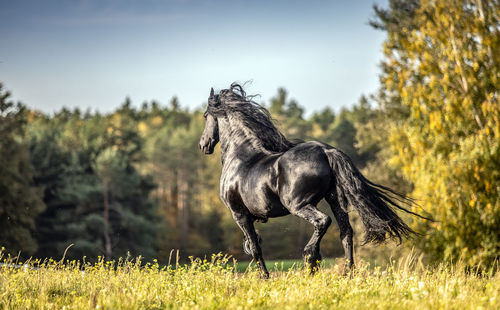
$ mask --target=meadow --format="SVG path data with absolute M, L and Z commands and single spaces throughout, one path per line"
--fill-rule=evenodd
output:
M 0 271 L 0 309 L 223 309 L 251 309 L 255 308 L 276 309 L 500 309 L 500 274 L 489 271 L 466 271 L 460 264 L 425 267 L 416 257 L 412 255 L 383 267 L 370 265 L 360 261 L 355 272 L 349 276 L 342 276 L 341 263 L 330 260 L 313 276 L 298 264 L 291 262 L 281 264 L 277 262 L 271 266 L 271 279 L 261 280 L 257 271 L 246 263 L 241 266 L 231 258 L 218 254 L 208 260 L 194 259 L 188 264 L 173 263 L 162 267 L 155 261 L 146 264 L 139 259 L 130 260 L 126 259 L 113 262 L 101 260 L 94 264 L 75 261 L 32 261 L 15 267 L 13 259 L 4 258 Z

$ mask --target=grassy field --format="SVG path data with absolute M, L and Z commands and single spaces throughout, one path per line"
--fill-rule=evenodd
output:
M 31 262 L 23 266 L 14 267 L 11 261 L 3 260 L 4 264 L 0 268 L 0 309 L 163 309 L 167 308 L 184 309 L 251 309 L 255 308 L 286 309 L 500 309 L 500 274 L 476 273 L 470 275 L 457 266 L 424 267 L 411 256 L 383 268 L 364 265 L 360 262 L 355 273 L 348 277 L 341 276 L 341 267 L 330 260 L 316 275 L 311 276 L 296 264 L 297 268 L 290 268 L 288 263 L 269 264 L 273 271 L 269 280 L 261 280 L 258 274 L 248 263 L 234 266 L 233 261 L 218 254 L 209 261 L 195 260 L 190 265 L 160 267 L 156 262 L 144 264 L 138 261 L 100 262 L 96 264 L 83 264 L 76 262 Z M 242 273 L 237 270 L 247 270 Z

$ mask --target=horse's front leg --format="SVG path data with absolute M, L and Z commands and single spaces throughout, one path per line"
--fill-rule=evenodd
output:
M 261 247 L 260 247 L 258 234 L 256 232 L 253 224 L 254 220 L 248 215 L 243 215 L 233 212 L 233 217 L 236 222 L 241 229 L 243 231 L 246 245 L 245 248 L 253 258 L 256 262 L 261 272 L 262 278 L 269 278 L 269 273 L 266 267 L 263 257 Z

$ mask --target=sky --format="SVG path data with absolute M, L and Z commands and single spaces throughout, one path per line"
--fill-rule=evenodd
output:
M 387 0 L 334 0 L 330 1 L 260 0 L 249 1 L 181 0 L 50 0 L 44 1 L 0 0 L 0 81 L 12 94 L 14 99 L 43 112 L 52 113 L 64 107 L 104 112 L 109 112 L 120 106 L 128 95 L 137 108 L 145 101 L 155 100 L 166 105 L 173 96 L 177 96 L 182 107 L 194 109 L 206 102 L 211 87 L 217 90 L 226 88 L 234 81 L 240 82 L 253 81 L 247 87 L 247 93 L 262 95 L 257 101 L 266 102 L 282 87 L 310 113 L 328 107 L 335 110 L 355 104 L 361 95 L 374 92 L 378 88 L 379 63 L 382 58 L 382 44 L 385 34 L 370 27 L 367 20 L 374 17 L 373 3 L 387 8 Z

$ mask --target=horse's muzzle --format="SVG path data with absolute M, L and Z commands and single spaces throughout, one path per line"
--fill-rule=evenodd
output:
M 199 144 L 199 148 L 201 149 L 204 154 L 209 155 L 207 154 L 212 154 L 214 151 L 215 144 L 213 140 L 211 139 L 209 139 L 208 143 L 204 145 Z

